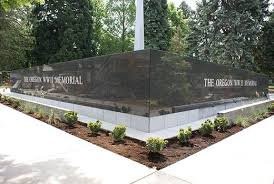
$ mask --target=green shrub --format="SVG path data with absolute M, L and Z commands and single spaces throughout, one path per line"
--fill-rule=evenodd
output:
M 148 138 L 146 142 L 146 146 L 148 150 L 152 153 L 158 153 L 162 151 L 166 146 L 168 142 L 169 141 L 160 138 L 156 138 L 150 137 L 152 138 Z
M 235 121 L 236 125 L 240 126 L 245 128 L 250 126 L 251 124 L 248 118 L 247 117 L 243 117 L 239 116 L 241 117 L 237 117 Z
M 199 129 L 200 134 L 203 136 L 209 136 L 211 133 L 212 135 L 212 133 L 214 129 L 214 125 L 211 120 L 207 120 L 203 123 L 202 123 L 201 127 Z
M 68 113 L 67 111 L 64 115 L 65 120 L 68 125 L 71 126 L 77 122 L 78 121 L 78 117 L 76 112 L 70 111 Z
M 177 136 L 178 140 L 182 143 L 187 143 L 191 137 L 192 135 L 192 130 L 190 126 L 189 128 L 185 129 L 180 129 Z
M 225 117 L 217 117 L 214 121 L 214 126 L 215 130 L 222 132 L 224 132 L 228 129 L 229 123 L 228 119 Z
M 24 109 L 23 112 L 27 114 L 33 114 L 33 109 L 31 105 L 26 105 L 28 104 L 24 105 Z
M 36 118 L 41 119 L 45 116 L 45 112 L 41 109 L 37 109 L 36 107 L 36 111 L 35 114 Z
M 102 123 L 98 120 L 95 122 L 89 122 L 87 125 L 87 126 L 90 130 L 92 134 L 94 134 L 98 133 L 101 128 Z
M 21 105 L 20 104 L 19 100 L 15 99 L 11 99 L 10 102 L 12 103 L 10 103 L 13 108 L 17 108 Z
M 268 108 L 268 112 L 274 112 L 274 103 L 272 103 Z
M 57 118 L 53 110 L 52 109 L 48 117 L 47 122 L 48 123 L 52 125 L 57 124 L 58 120 L 57 122 Z
M 6 97 L 6 101 L 10 106 L 12 104 L 13 100 L 11 97 Z
M 115 142 L 122 141 L 126 135 L 126 127 L 122 125 L 119 125 L 115 127 L 112 132 L 111 135 Z

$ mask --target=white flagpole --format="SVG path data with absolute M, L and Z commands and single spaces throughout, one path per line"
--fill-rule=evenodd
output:
M 139 50 L 143 50 L 144 48 L 144 9 L 143 0 L 137 0 L 135 1 L 136 7 L 136 13 L 135 30 L 135 38 L 134 49 L 135 51 Z

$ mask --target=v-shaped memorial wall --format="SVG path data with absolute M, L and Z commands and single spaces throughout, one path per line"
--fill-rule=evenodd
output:
M 185 58 L 178 55 L 151 49 L 132 52 L 96 57 L 34 67 L 26 69 L 16 70 L 11 73 L 12 92 L 39 97 L 113 111 L 120 112 L 147 117 L 151 117 L 207 107 L 211 107 L 239 100 L 247 100 L 261 98 L 266 96 L 268 92 L 268 79 L 265 75 L 259 74 L 245 70 L 237 69 L 227 66 L 195 60 L 191 58 Z

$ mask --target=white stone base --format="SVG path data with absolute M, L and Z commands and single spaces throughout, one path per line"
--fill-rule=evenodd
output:
M 69 103 L 38 97 L 25 95 L 16 93 L 6 92 L 5 95 L 6 95 L 23 100 L 41 104 L 52 107 L 74 111 L 79 114 L 80 119 L 87 120 L 87 119 L 94 120 L 98 120 L 114 126 L 105 126 L 113 128 L 115 125 L 120 124 L 124 125 L 133 130 L 142 132 L 147 133 L 154 133 L 169 129 L 172 129 L 178 127 L 183 127 L 195 124 L 194 122 L 201 122 L 198 120 L 203 120 L 212 117 L 216 116 L 218 112 L 229 109 L 248 104 L 249 104 L 255 101 L 247 101 L 227 104 L 204 108 L 192 110 L 170 114 L 154 117 L 146 117 L 123 113 L 117 112 L 96 108 L 85 106 Z

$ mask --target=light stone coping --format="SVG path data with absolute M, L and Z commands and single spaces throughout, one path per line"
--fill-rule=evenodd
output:
M 244 105 L 237 107 L 232 108 L 230 109 L 224 110 L 219 112 L 219 114 L 223 114 L 234 111 L 239 110 L 246 108 L 247 108 L 263 104 L 271 102 L 274 102 L 271 100 L 266 100 L 264 101 L 257 102 L 250 104 Z

